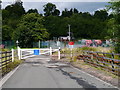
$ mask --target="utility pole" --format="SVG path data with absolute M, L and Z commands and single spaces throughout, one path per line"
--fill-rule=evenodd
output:
M 71 38 L 70 35 L 70 25 L 68 23 L 69 29 L 69 42 Z

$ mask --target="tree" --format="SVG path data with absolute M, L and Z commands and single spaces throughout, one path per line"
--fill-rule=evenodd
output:
M 74 14 L 78 13 L 78 11 L 75 7 L 74 10 L 72 7 L 69 11 L 66 7 L 64 11 L 62 11 L 62 16 L 65 17 L 69 17 L 73 15 Z
M 68 9 L 66 7 L 64 11 L 62 11 L 62 15 L 63 17 L 67 17 L 70 16 L 69 13 Z
M 0 0 L 0 11 L 1 9 L 1 5 L 2 1 Z
M 12 34 L 12 30 L 13 31 L 11 27 L 7 25 L 2 25 L 2 38 L 3 42 L 5 40 L 11 40 L 12 36 L 11 38 Z
M 98 11 L 95 11 L 94 17 L 97 18 L 98 18 L 103 21 L 104 21 L 108 18 L 108 14 L 106 10 L 102 10 Z
M 2 19 L 4 20 L 8 18 L 10 13 L 9 12 L 8 10 L 3 9 L 2 12 Z
M 12 18 L 18 18 L 22 16 L 24 13 L 25 15 L 25 11 L 23 5 L 22 7 L 22 2 L 16 2 L 15 4 L 9 5 L 4 9 L 7 10 L 9 13 L 9 17 Z
M 110 0 L 113 2 L 108 2 L 111 4 L 107 6 L 109 8 L 107 9 L 112 9 L 113 11 L 115 22 L 114 20 L 115 32 L 113 28 L 113 32 L 117 33 L 116 34 L 116 47 L 115 48 L 116 52 L 120 53 L 120 1 L 119 0 L 115 2 L 112 1 L 114 0 Z
M 48 3 L 42 7 L 44 7 L 44 13 L 45 11 L 44 15 L 47 16 L 53 15 L 54 16 L 59 16 L 60 12 L 57 8 L 56 10 L 56 5 L 51 3 Z
M 75 7 L 73 11 L 75 13 L 79 13 L 79 12 Z
M 58 9 L 54 9 L 56 10 L 51 14 L 54 16 L 59 16 L 60 15 L 60 11 Z
M 44 40 L 48 38 L 49 36 L 49 35 L 47 31 L 42 23 L 43 21 L 43 17 L 36 13 L 29 13 L 31 14 L 27 14 L 22 17 L 19 24 L 18 25 L 16 30 L 13 35 L 13 39 L 16 41 L 17 39 L 19 42 L 21 47 L 32 47 L 32 43 L 33 41 L 36 42 L 39 40 Z
M 38 13 L 38 10 L 36 9 L 30 9 L 26 12 L 29 13 Z
M 120 12 L 120 1 L 119 0 L 113 1 L 115 0 L 110 0 L 112 1 L 108 3 L 111 4 L 107 6 L 108 10 L 112 9 L 114 14 L 119 14 Z

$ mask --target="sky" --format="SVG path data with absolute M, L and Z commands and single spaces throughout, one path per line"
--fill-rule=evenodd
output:
M 29 9 L 36 9 L 34 8 L 38 9 L 39 13 L 43 13 L 42 14 L 44 13 L 43 9 L 43 5 L 48 4 L 46 3 L 50 2 L 56 5 L 57 9 L 58 9 L 62 12 L 66 7 L 68 9 L 75 8 L 82 12 L 90 12 L 91 14 L 95 12 L 93 11 L 104 9 L 106 5 L 108 5 L 107 1 L 110 1 L 108 0 L 107 0 L 103 2 L 103 0 L 85 0 L 87 1 L 83 0 L 43 0 L 45 1 L 41 0 L 32 0 L 28 2 L 28 0 L 22 0 L 23 4 L 24 7 L 27 12 Z M 8 0 L 4 0 L 2 3 L 2 8 L 5 8 L 6 6 L 11 4 L 14 3 L 14 0 L 9 0 L 9 3 Z

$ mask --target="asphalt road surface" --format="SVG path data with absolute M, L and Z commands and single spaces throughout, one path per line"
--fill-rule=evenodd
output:
M 42 56 L 37 56 L 26 59 L 26 61 L 22 64 L 21 65 L 13 75 L 3 84 L 2 88 L 84 88 L 86 90 L 88 88 L 96 88 L 94 89 L 101 88 L 113 88 L 115 87 L 102 81 L 90 75 L 85 73 L 82 71 L 72 67 L 67 64 L 59 62 L 51 61 L 49 56 L 44 56 L 40 55 Z

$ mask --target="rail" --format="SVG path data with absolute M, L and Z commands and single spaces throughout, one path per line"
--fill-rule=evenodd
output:
M 101 67 L 104 69 L 109 71 L 115 74 L 120 75 L 120 54 L 111 53 L 97 52 L 87 51 L 83 51 L 83 54 L 78 56 L 79 59 L 83 60 L 88 63 L 94 65 L 96 67 L 100 66 Z

